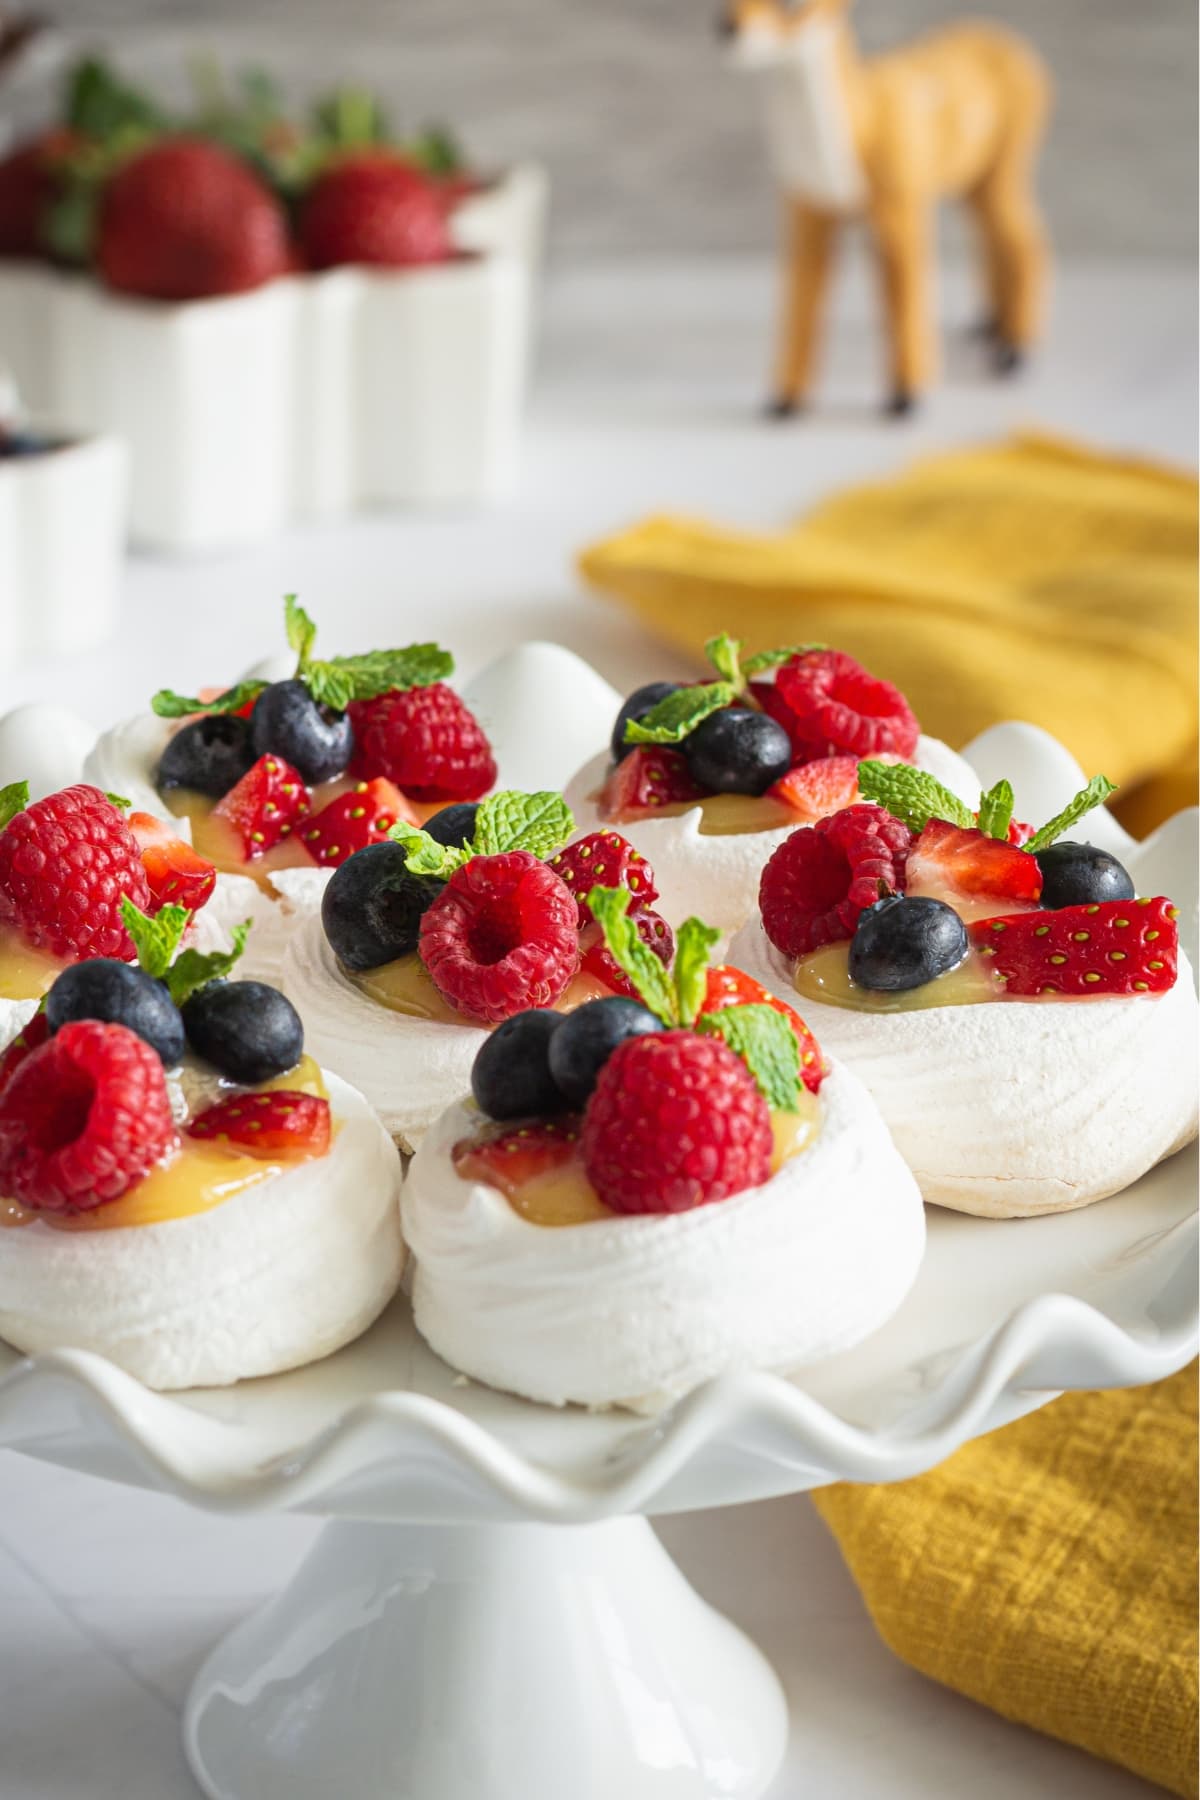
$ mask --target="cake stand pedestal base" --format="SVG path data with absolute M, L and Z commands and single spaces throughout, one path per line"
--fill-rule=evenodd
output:
M 193 1685 L 185 1715 L 185 1747 L 192 1770 L 209 1800 L 575 1800 L 754 1800 L 765 1793 L 782 1759 L 787 1736 L 787 1705 L 773 1670 L 753 1645 L 694 1592 L 641 1517 L 579 1527 L 538 1525 L 424 1526 L 329 1523 L 289 1587 L 231 1633 L 209 1657 Z

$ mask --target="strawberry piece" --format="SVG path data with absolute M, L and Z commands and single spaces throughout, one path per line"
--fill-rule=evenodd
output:
M 796 1011 L 743 971 L 728 965 L 718 965 L 708 968 L 707 988 L 701 1012 L 710 1013 L 732 1006 L 752 1004 L 766 1004 L 786 1019 L 796 1036 L 800 1050 L 801 1079 L 810 1092 L 817 1093 L 829 1070 L 815 1037 Z
M 790 808 L 801 822 L 812 822 L 855 804 L 859 798 L 857 772 L 859 759 L 853 756 L 834 756 L 799 764 L 768 790 L 769 795 Z
M 602 930 L 593 920 L 582 929 L 580 939 L 581 971 L 604 984 L 614 993 L 638 1000 L 642 997 L 612 956 L 606 945 Z M 630 914 L 643 942 L 669 967 L 674 953 L 674 938 L 670 927 L 665 920 L 651 909 L 645 908 Z
M 602 818 L 613 821 L 632 820 L 648 816 L 665 806 L 692 801 L 703 797 L 702 791 L 693 780 L 683 753 L 663 746 L 638 746 L 613 769 L 599 798 L 598 809 Z
M 43 231 L 47 213 L 59 191 L 59 163 L 79 146 L 81 141 L 77 134 L 65 127 L 47 131 L 21 145 L 0 161 L 0 257 L 33 257 L 46 255 Z
M 389 150 L 372 150 L 339 160 L 318 177 L 302 204 L 299 226 L 301 245 L 310 267 L 320 269 L 347 264 L 405 267 L 447 261 L 455 253 L 447 222 L 450 199 L 425 173 Z
M 215 807 L 214 815 L 226 821 L 239 837 L 247 862 L 260 857 L 292 833 L 297 825 L 311 811 L 311 796 L 299 773 L 281 758 L 269 753 L 261 757 Z
M 1150 899 L 1118 900 L 978 919 L 968 927 L 973 944 L 988 961 L 989 970 L 1005 979 L 1005 996 L 1061 995 L 1074 996 L 1158 994 L 1174 986 L 1178 971 L 1177 909 L 1165 896 Z
M 797 762 L 849 752 L 860 758 L 874 758 L 886 752 L 908 761 L 915 754 L 920 728 L 902 693 L 894 686 L 873 676 L 850 656 L 838 651 L 811 651 L 779 667 L 769 701 L 764 691 L 770 684 L 754 684 L 753 695 L 789 733 Z
M 0 1055 L 0 1093 L 2 1093 L 8 1081 L 29 1054 L 47 1041 L 50 1035 L 47 1017 L 44 1009 L 40 1009 L 26 1024 Z
M 504 1129 L 478 1137 L 462 1140 L 453 1147 L 450 1157 L 456 1172 L 463 1180 L 480 1182 L 496 1187 L 511 1199 L 530 1181 L 564 1168 L 580 1157 L 580 1119 L 574 1115 L 565 1115 L 553 1119 Z
M 272 1090 L 237 1094 L 209 1108 L 192 1119 L 185 1128 L 188 1135 L 198 1140 L 227 1142 L 258 1156 L 310 1159 L 322 1156 L 328 1151 L 331 1134 L 331 1117 L 328 1099 L 300 1091 Z
M 592 832 L 568 846 L 551 859 L 549 864 L 577 897 L 581 930 L 593 917 L 583 897 L 595 886 L 628 889 L 631 895 L 630 912 L 652 906 L 658 895 L 652 868 L 643 856 L 617 832 Z
M 174 833 L 164 822 L 147 813 L 137 812 L 128 816 L 129 827 L 140 849 L 151 897 L 151 912 L 156 914 L 167 903 L 182 906 L 193 912 L 200 910 L 210 899 L 215 886 L 217 872 L 215 866 Z
M 1042 890 L 1042 875 L 1034 855 L 973 829 L 962 829 L 945 821 L 931 820 L 917 838 L 905 864 L 905 889 L 908 894 L 939 899 L 955 908 L 965 920 L 995 914 L 1001 905 L 1011 912 L 1036 907 Z
M 358 783 L 352 790 L 337 797 L 303 824 L 299 834 L 310 856 L 321 866 L 338 867 L 355 853 L 368 845 L 385 841 L 391 828 L 400 819 L 417 826 L 419 820 L 399 789 L 385 778 L 379 777 L 371 781 Z

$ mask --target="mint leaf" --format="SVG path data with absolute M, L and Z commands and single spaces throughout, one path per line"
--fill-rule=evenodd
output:
M 125 896 L 120 908 L 123 921 L 136 950 L 139 966 L 147 975 L 160 980 L 166 977 L 191 917 L 187 908 L 165 904 L 153 918 L 143 912 Z
M 678 744 L 710 715 L 730 705 L 737 696 L 738 689 L 728 680 L 696 686 L 684 687 L 667 696 L 640 719 L 629 719 L 625 725 L 624 742 L 631 744 Z
M 130 810 L 133 802 L 128 798 L 115 793 L 105 791 L 105 797 L 111 805 L 122 811 Z
M 29 785 L 27 781 L 18 781 L 0 788 L 0 831 L 16 816 L 29 805 L 30 797 Z
M 553 791 L 541 791 L 529 794 L 514 790 L 505 790 L 492 795 L 480 803 L 470 855 L 488 855 L 517 850 L 527 851 L 544 860 L 551 856 L 566 843 L 574 827 L 573 817 L 561 795 Z
M 298 660 L 298 673 L 302 674 L 309 662 L 317 630 L 315 623 L 300 605 L 294 593 L 285 596 L 284 603 L 286 636 L 289 647 L 296 655 Z
M 425 832 L 403 820 L 397 820 L 387 835 L 406 849 L 406 866 L 414 874 L 432 876 L 446 879 L 467 860 L 471 852 L 465 849 L 444 846 Z
M 808 643 L 785 646 L 757 653 L 744 660 L 742 664 L 743 673 L 748 678 L 769 671 L 810 652 L 825 649 L 825 645 L 821 643 Z
M 602 929 L 608 950 L 637 991 L 644 1004 L 669 1028 L 679 1023 L 675 992 L 669 975 L 659 958 L 642 939 L 628 913 L 631 896 L 628 890 L 595 886 L 586 894 L 586 903 Z
M 740 662 L 741 642 L 725 632 L 705 642 L 705 655 L 722 679 L 732 684 L 739 693 L 745 685 Z
M 720 931 L 709 927 L 696 917 L 689 917 L 681 926 L 677 935 L 673 972 L 679 1022 L 689 1027 L 698 1015 L 706 997 L 709 953 L 721 935 Z
M 1006 841 L 1014 807 L 1014 797 L 1011 784 L 1003 778 L 981 796 L 978 817 L 978 829 L 993 838 Z
M 446 679 L 454 671 L 453 657 L 433 642 L 397 649 L 374 651 L 358 655 L 310 662 L 298 672 L 317 702 L 342 711 L 353 701 L 366 701 L 388 692 L 428 686 Z
M 905 764 L 890 765 L 868 759 L 858 765 L 858 786 L 862 798 L 880 805 L 918 833 L 932 818 L 941 819 L 964 829 L 975 828 L 974 815 L 952 792 L 927 773 Z
M 783 1016 L 768 1004 L 754 1003 L 730 1007 L 700 1016 L 697 1028 L 702 1034 L 720 1036 L 744 1062 L 753 1076 L 769 1108 L 775 1111 L 794 1111 L 798 1109 L 801 1082 L 799 1045 L 794 1031 Z
M 236 712 L 253 700 L 267 687 L 268 683 L 261 679 L 247 679 L 211 700 L 182 696 L 166 689 L 157 692 L 151 702 L 151 709 L 157 716 L 170 719 L 185 717 L 191 714 L 222 714 Z
M 1065 809 L 1040 828 L 1022 847 L 1031 853 L 1047 847 L 1094 808 L 1103 804 L 1116 790 L 1116 786 L 1103 775 L 1097 775 L 1073 799 Z
M 232 947 L 228 952 L 200 952 L 193 949 L 183 950 L 165 976 L 169 993 L 177 1006 L 181 1007 L 192 994 L 210 981 L 228 976 L 243 953 L 252 922 L 247 920 L 231 929 Z

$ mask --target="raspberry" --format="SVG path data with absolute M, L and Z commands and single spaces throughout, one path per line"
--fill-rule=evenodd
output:
M 604 1065 L 585 1113 L 582 1142 L 586 1172 L 602 1202 L 621 1213 L 677 1212 L 726 1198 L 767 1181 L 774 1147 L 769 1109 L 746 1065 L 724 1042 L 685 1031 L 670 1031 L 625 1039 Z
M 630 910 L 636 912 L 652 906 L 658 896 L 653 871 L 646 859 L 615 831 L 594 832 L 571 844 L 552 858 L 549 864 L 577 897 L 579 908 L 579 922 L 581 930 L 593 918 L 584 898 L 592 887 L 626 888 L 631 892 Z
M 478 800 L 494 786 L 498 771 L 485 733 L 458 695 L 442 682 L 426 686 L 389 692 L 368 701 L 352 703 L 349 709 L 357 747 L 350 773 L 363 780 L 383 774 L 410 798 L 422 802 Z
M 254 1155 L 266 1157 L 316 1158 L 328 1152 L 331 1130 L 329 1100 L 300 1091 L 272 1090 L 231 1096 L 194 1117 L 186 1127 L 189 1136 L 202 1140 L 215 1140 L 233 1143 Z
M 920 726 L 902 694 L 896 687 L 869 674 L 851 656 L 835 651 L 813 651 L 795 659 L 779 668 L 770 705 L 756 687 L 756 695 L 789 733 L 796 762 L 842 753 L 868 758 L 887 752 L 909 760 L 916 750 Z
M 38 1010 L 28 1022 L 0 1054 L 0 1094 L 4 1090 L 13 1074 L 33 1051 L 46 1042 L 50 1035 L 46 1012 L 43 1008 Z
M 178 1143 L 161 1060 L 151 1047 L 124 1026 L 92 1021 L 70 1022 L 20 1064 L 0 1096 L 0 1191 L 33 1209 L 58 1212 L 89 1210 L 120 1197 L 150 1172 Z
M 121 919 L 120 902 L 126 896 L 142 911 L 150 910 L 151 895 L 138 846 L 120 811 L 94 786 L 76 785 L 51 795 L 16 814 L 0 834 L 0 926 L 19 931 L 28 943 L 70 963 L 100 956 L 135 961 L 135 950 Z
M 459 1011 L 481 1022 L 498 1023 L 524 1009 L 553 1006 L 573 979 L 579 964 L 577 904 L 569 889 L 549 867 L 529 852 L 516 851 L 474 858 L 456 871 L 421 920 L 419 954 L 440 993 Z
M 615 993 L 632 999 L 641 1000 L 642 996 L 608 950 L 601 928 L 593 922 L 583 928 L 580 939 L 581 972 L 593 976 Z M 671 928 L 663 918 L 651 909 L 647 908 L 630 915 L 641 938 L 666 966 L 670 967 L 674 952 L 674 938 Z
M 905 891 L 904 864 L 914 839 L 910 829 L 876 804 L 859 804 L 793 832 L 768 860 L 760 880 L 759 901 L 763 925 L 770 942 L 785 956 L 798 958 L 828 942 L 851 938 L 861 913 L 887 893 Z

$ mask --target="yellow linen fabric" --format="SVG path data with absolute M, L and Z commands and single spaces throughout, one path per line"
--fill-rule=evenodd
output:
M 1101 770 L 1125 789 L 1166 778 L 1164 794 L 1139 796 L 1141 828 L 1195 797 L 1197 495 L 1191 476 L 1040 436 L 1020 436 L 1007 442 L 924 460 L 895 478 L 847 491 L 820 505 L 801 522 L 772 536 L 739 533 L 687 518 L 653 517 L 584 552 L 580 567 L 590 584 L 626 603 L 659 636 L 694 653 L 716 632 L 730 629 L 752 649 L 811 639 L 844 648 L 905 692 L 927 731 L 957 747 L 994 722 L 1018 717 L 1042 725 L 1067 744 L 1088 774 Z
M 1126 1767 L 1180 1796 L 1197 1795 L 1197 1580 L 1196 1365 L 1151 1388 L 1068 1395 L 1026 1419 L 967 1445 L 937 1470 L 896 1486 L 828 1488 L 812 1497 L 836 1537 L 883 1640 L 911 1666 L 1000 1713 Z

